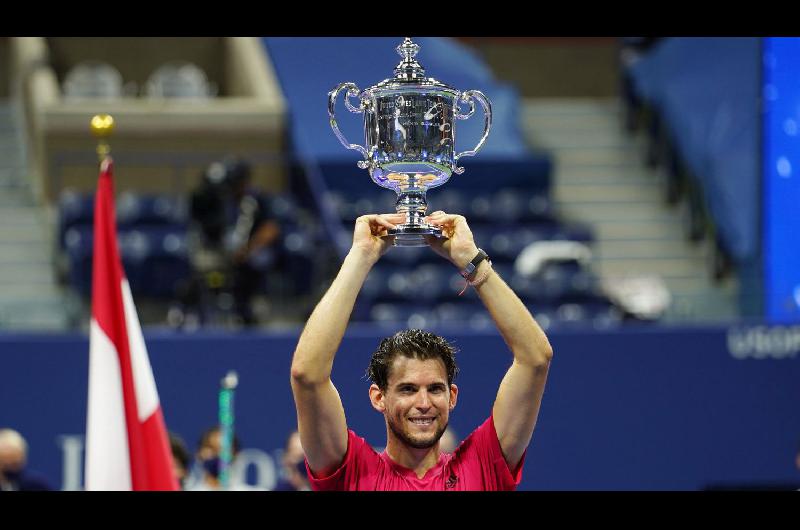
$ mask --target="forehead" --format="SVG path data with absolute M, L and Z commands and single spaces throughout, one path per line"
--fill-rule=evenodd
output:
M 441 359 L 437 358 L 421 360 L 400 355 L 394 359 L 389 372 L 388 385 L 392 386 L 402 382 L 407 383 L 412 383 L 418 385 L 429 385 L 435 383 L 442 383 L 447 384 L 447 371 L 444 363 Z

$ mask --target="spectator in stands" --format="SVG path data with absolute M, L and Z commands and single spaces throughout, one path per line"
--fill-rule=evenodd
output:
M 186 485 L 186 480 L 188 476 L 190 467 L 190 462 L 191 458 L 188 450 L 183 440 L 177 435 L 171 432 L 170 431 L 169 437 L 173 461 L 173 470 L 179 482 L 181 489 L 185 489 Z
M 445 431 L 440 440 L 440 452 L 448 454 L 454 452 L 457 447 L 459 442 L 458 437 L 454 430 L 449 426 Z
M 234 301 L 234 310 L 243 324 L 252 325 L 257 322 L 251 306 L 253 296 L 264 291 L 265 275 L 276 261 L 274 247 L 280 235 L 280 228 L 270 210 L 268 198 L 252 186 L 250 166 L 242 160 L 227 159 L 210 165 L 199 188 L 191 196 L 191 216 L 199 226 L 205 248 L 218 252 L 222 255 L 225 270 L 230 278 L 230 287 Z M 184 298 L 188 301 L 187 305 L 199 304 L 201 299 L 197 294 L 198 286 L 194 286 Z
M 198 468 L 194 478 L 186 489 L 193 491 L 211 491 L 221 489 L 220 475 L 222 442 L 220 427 L 216 426 L 208 429 L 203 433 L 199 441 L 195 460 Z M 240 443 L 238 437 L 233 436 L 232 451 L 234 461 L 240 450 Z M 231 476 L 230 489 L 242 489 L 238 483 Z
M 27 458 L 28 450 L 27 443 L 20 433 L 12 429 L 0 429 L 0 491 L 32 491 L 51 490 L 52 488 L 44 477 L 27 469 Z
M 796 448 L 796 453 L 794 457 L 794 462 L 796 470 L 800 473 L 800 441 L 799 439 Z M 793 490 L 800 491 L 800 478 L 793 483 L 792 488 Z
M 427 238 L 432 249 L 455 265 L 476 290 L 513 355 L 513 361 L 499 387 L 490 417 L 463 441 L 456 452 L 448 456 L 440 452 L 441 439 L 457 401 L 458 387 L 452 382 L 457 372 L 453 347 L 442 337 L 420 330 L 404 330 L 382 341 L 373 355 L 367 371 L 373 383 L 368 390 L 372 407 L 384 416 L 387 436 L 386 450 L 379 454 L 348 428 L 342 402 L 331 380 L 332 366 L 357 297 L 370 270 L 393 244 L 386 232 L 406 219 L 402 214 L 365 215 L 356 220 L 352 246 L 331 286 L 309 318 L 295 351 L 291 368 L 291 384 L 297 409 L 299 430 L 309 469 L 313 490 L 512 490 L 519 483 L 526 451 L 534 429 L 552 355 L 549 340 L 517 296 L 492 268 L 486 254 L 477 247 L 465 217 L 437 211 L 424 220 L 442 229 L 446 239 Z
M 276 491 L 305 491 L 310 490 L 305 463 L 305 458 L 298 431 L 294 431 L 288 436 L 282 459 L 282 470 L 277 484 L 274 489 Z

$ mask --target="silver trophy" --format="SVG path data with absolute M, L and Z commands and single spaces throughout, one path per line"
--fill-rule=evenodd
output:
M 396 49 L 403 59 L 394 69 L 395 76 L 362 91 L 352 82 L 341 83 L 328 94 L 328 111 L 333 132 L 346 148 L 358 151 L 365 158 L 357 163 L 358 167 L 368 170 L 372 180 L 380 186 L 394 190 L 398 195 L 396 206 L 398 213 L 408 213 L 407 221 L 388 232 L 397 246 L 426 246 L 425 235 L 442 237 L 442 230 L 423 221 L 427 207 L 426 191 L 448 181 L 452 173 L 461 174 L 465 169 L 456 165 L 463 156 L 474 156 L 484 144 L 491 128 L 491 104 L 484 94 L 476 90 L 462 92 L 432 78 L 425 77 L 425 70 L 415 58 L 420 48 L 410 38 L 406 38 Z M 475 99 L 481 104 L 485 115 L 485 125 L 482 137 L 473 150 L 455 153 L 455 119 L 468 119 L 475 112 Z M 346 90 L 345 105 L 351 113 L 364 113 L 365 146 L 349 143 L 338 127 L 335 116 L 336 97 L 342 90 Z M 460 104 L 468 105 L 467 113 L 462 113 Z M 359 103 L 356 107 L 349 99 L 358 97 Z

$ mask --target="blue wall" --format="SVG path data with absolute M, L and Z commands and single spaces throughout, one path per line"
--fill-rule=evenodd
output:
M 714 484 L 786 482 L 799 478 L 792 461 L 800 433 L 800 326 L 785 328 L 752 327 L 705 329 L 632 329 L 616 332 L 550 333 L 555 355 L 541 412 L 524 471 L 522 489 L 699 489 Z M 236 396 L 236 426 L 244 446 L 275 457 L 296 420 L 288 379 L 290 360 L 297 334 L 179 335 L 148 332 L 146 338 L 168 428 L 184 437 L 193 451 L 200 431 L 216 422 L 217 386 L 229 368 L 238 370 L 240 381 Z M 29 439 L 31 467 L 45 473 L 55 485 L 62 487 L 64 459 L 58 436 L 84 434 L 89 347 L 87 338 L 79 335 L 51 336 L 0 336 L 2 368 L 0 426 L 14 426 Z M 511 359 L 499 335 L 441 331 L 460 347 L 460 399 L 450 423 L 462 438 L 487 417 L 499 382 Z M 373 330 L 351 328 L 337 358 L 333 376 L 346 408 L 349 425 L 376 447 L 385 444 L 384 420 L 369 406 L 363 371 L 380 336 Z
M 764 38 L 764 84 L 763 93 L 764 107 L 763 130 L 763 249 L 766 317 L 772 322 L 800 322 L 800 239 L 797 229 L 800 224 L 800 145 L 797 138 L 800 133 L 800 85 L 797 80 L 800 69 L 800 38 Z

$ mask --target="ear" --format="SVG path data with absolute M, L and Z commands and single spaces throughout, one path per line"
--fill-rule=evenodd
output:
M 449 407 L 451 411 L 455 408 L 457 402 L 458 392 L 458 388 L 455 384 L 451 384 L 450 387 L 450 405 Z
M 375 410 L 381 413 L 385 413 L 385 404 L 384 400 L 385 396 L 384 392 L 375 384 L 372 384 L 369 389 L 369 393 L 370 399 L 372 405 Z

